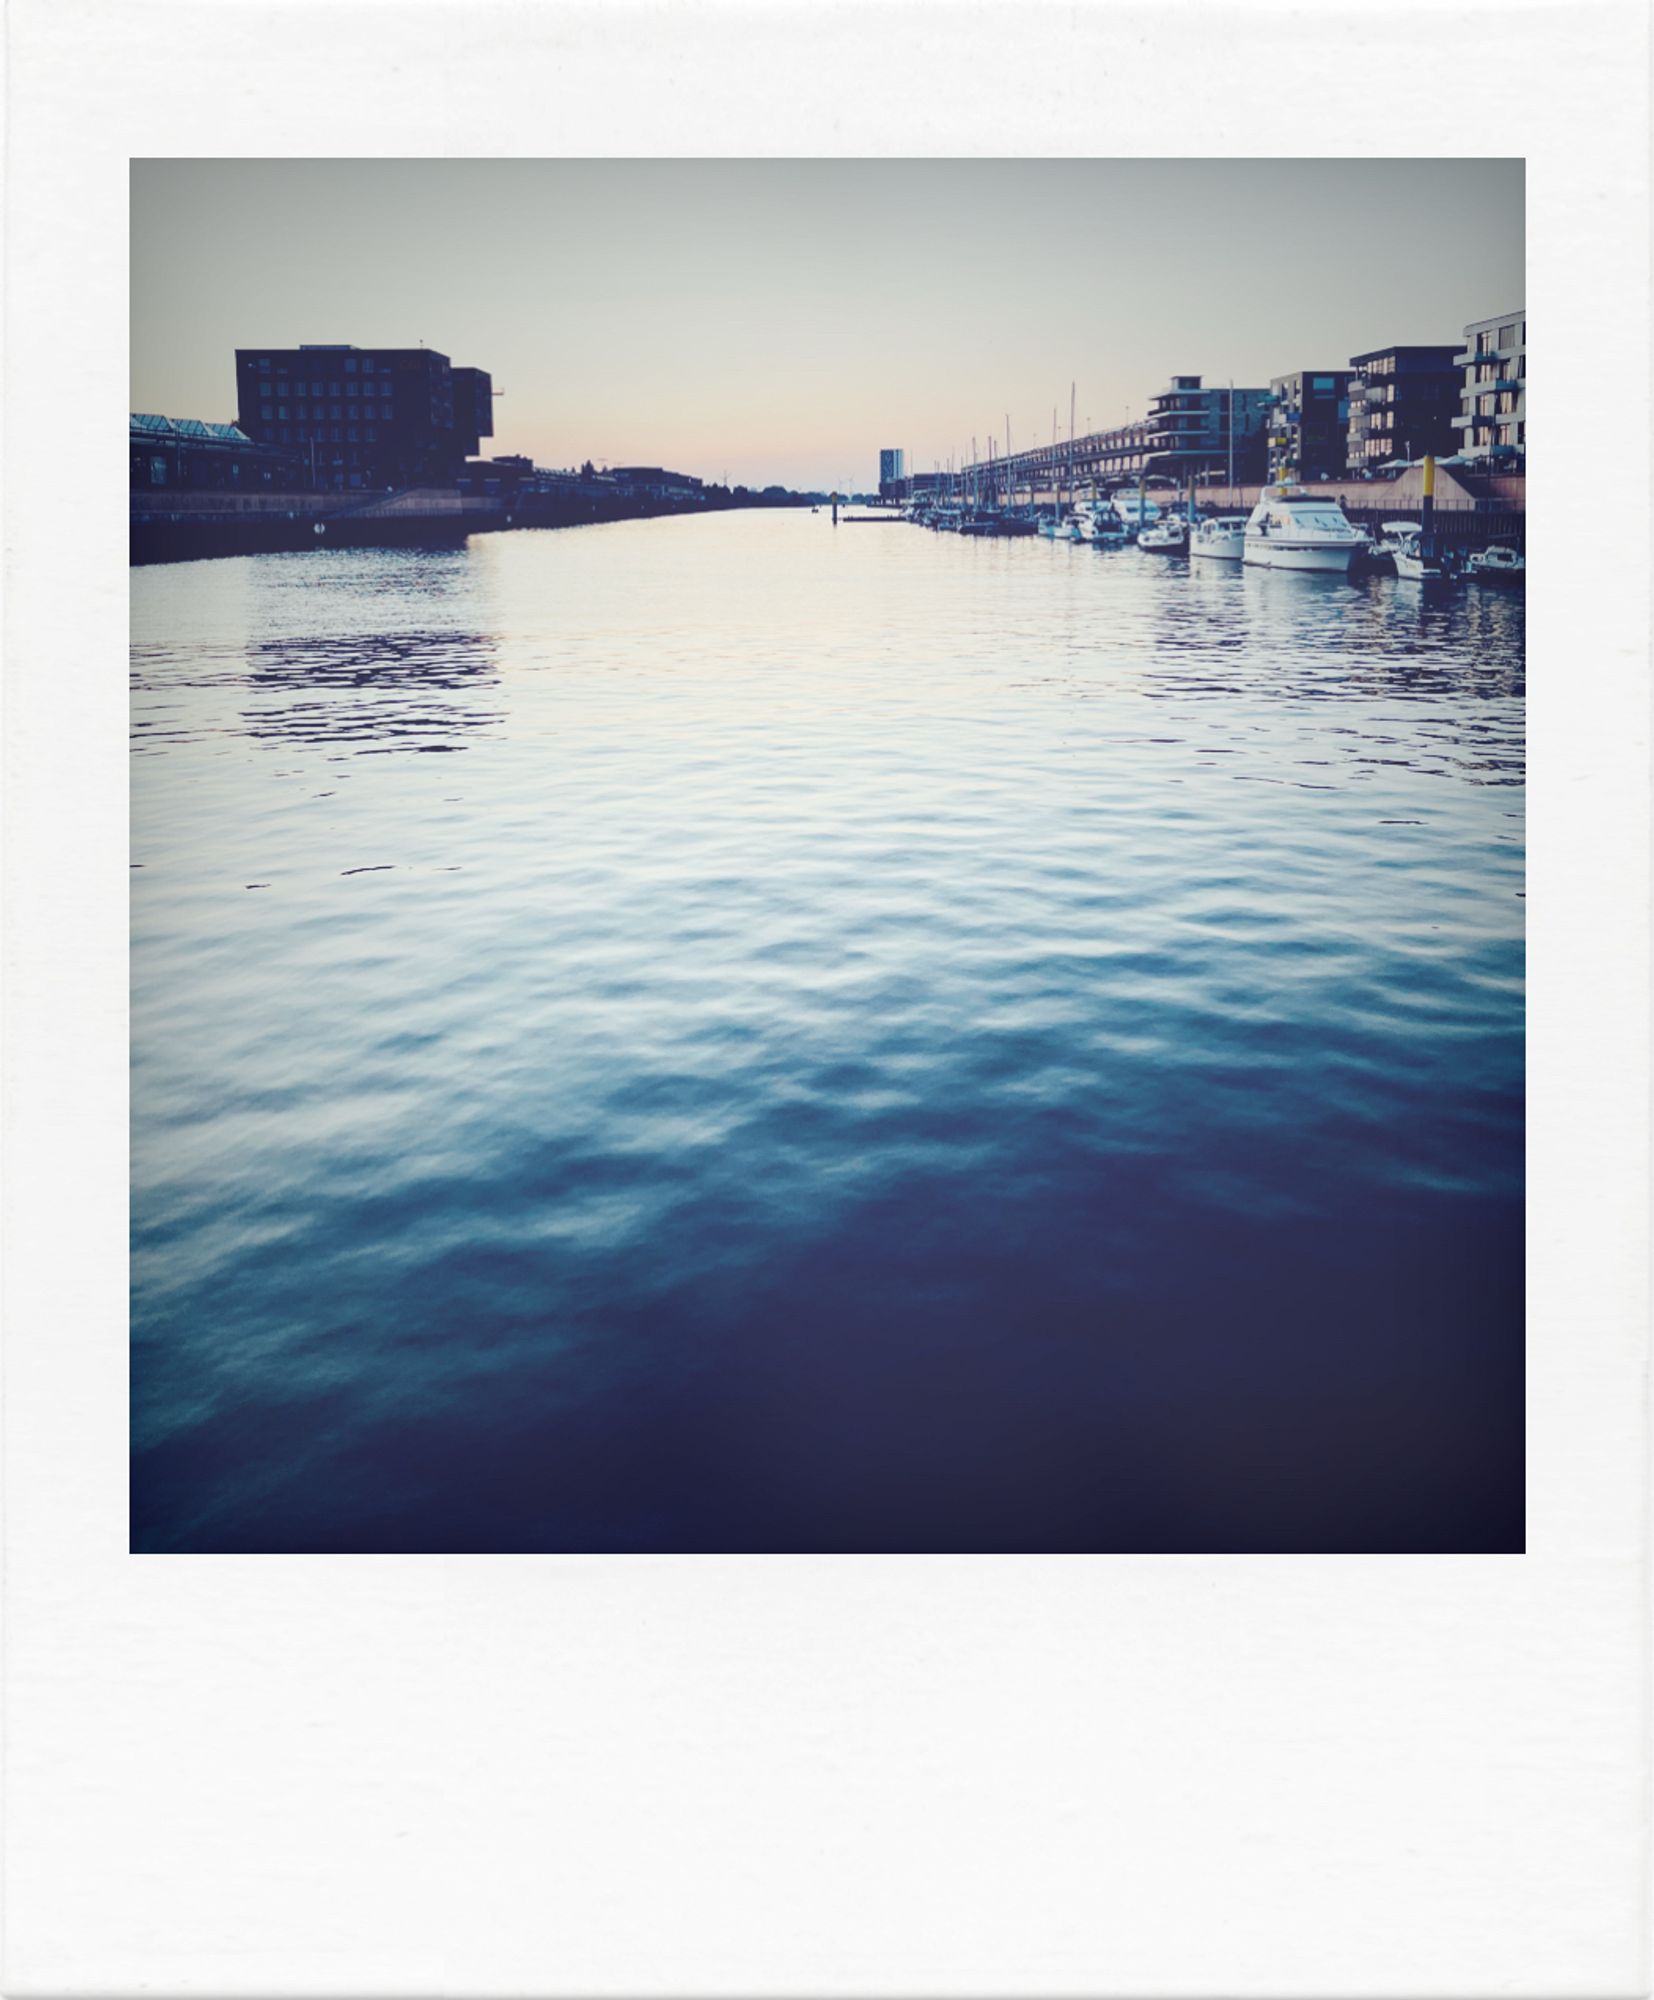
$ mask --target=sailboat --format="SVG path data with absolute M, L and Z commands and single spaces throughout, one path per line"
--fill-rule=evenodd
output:
M 1059 475 L 1056 483 L 1051 511 L 1048 516 L 1041 518 L 1039 525 L 1039 532 L 1048 539 L 1068 539 L 1068 526 L 1063 517 L 1062 494 L 1062 483 Z M 1058 442 L 1057 411 L 1053 408 L 1053 430 L 1052 461 L 1055 469 Z

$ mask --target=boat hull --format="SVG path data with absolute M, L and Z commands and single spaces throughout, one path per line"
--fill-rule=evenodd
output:
M 1293 544 L 1279 537 L 1263 537 L 1249 534 L 1245 540 L 1243 559 L 1247 565 L 1269 568 L 1331 574 L 1348 574 L 1357 544 Z

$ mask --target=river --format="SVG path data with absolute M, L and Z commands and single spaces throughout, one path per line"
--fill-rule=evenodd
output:
M 459 551 L 309 551 L 132 572 L 132 1547 L 160 1551 L 1493 1551 L 1523 1545 L 1523 604 L 1491 591 L 1338 580 L 1030 541 L 984 541 L 768 511 L 479 537 Z

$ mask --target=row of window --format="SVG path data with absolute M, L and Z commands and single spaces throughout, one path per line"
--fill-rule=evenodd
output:
M 304 422 L 328 417 L 355 420 L 393 421 L 394 413 L 392 405 L 356 404 L 323 406 L 300 403 L 294 406 L 294 413 L 299 421 Z M 261 419 L 266 422 L 286 420 L 290 414 L 287 404 L 261 405 Z
M 1479 356 L 1489 354 L 1501 349 L 1510 349 L 1518 344 L 1518 323 L 1512 322 L 1498 328 L 1496 332 L 1492 329 L 1484 329 L 1476 335 L 1475 353 Z M 1525 349 L 1526 343 L 1526 325 L 1524 320 L 1520 325 L 1520 346 Z
M 282 425 L 278 432 L 279 441 L 284 444 L 318 442 L 377 442 L 377 428 L 373 426 L 357 427 L 345 426 L 342 433 L 340 426 Z
M 376 369 L 375 358 L 371 355 L 355 356 L 346 356 L 342 363 L 343 372 L 348 375 L 360 372 L 365 375 L 374 373 Z M 270 373 L 272 369 L 272 356 L 261 356 L 248 364 L 260 373 Z M 275 363 L 275 373 L 286 375 L 289 363 L 282 361 Z M 383 368 L 388 371 L 392 365 L 386 361 Z

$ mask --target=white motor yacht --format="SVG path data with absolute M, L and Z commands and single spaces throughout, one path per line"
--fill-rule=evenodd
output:
M 1241 563 L 1244 557 L 1247 517 L 1243 515 L 1221 515 L 1205 518 L 1198 522 L 1189 544 L 1189 553 L 1193 556 Z
M 1180 515 L 1168 515 L 1141 528 L 1137 540 L 1139 548 L 1152 553 L 1173 554 L 1187 553 L 1189 546 L 1189 525 Z
M 1267 486 L 1246 524 L 1243 561 L 1249 565 L 1346 575 L 1356 551 L 1365 545 L 1365 538 L 1346 516 L 1339 501 L 1296 485 Z

